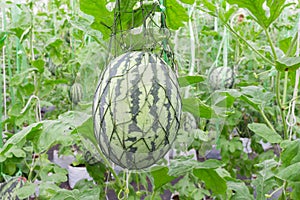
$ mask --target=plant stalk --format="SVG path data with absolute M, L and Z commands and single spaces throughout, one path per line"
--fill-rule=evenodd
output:
M 225 25 L 228 29 L 230 31 L 237 37 L 243 41 L 246 45 L 247 46 L 251 49 L 266 62 L 273 66 L 275 66 L 275 63 L 274 63 L 263 55 L 251 45 L 248 43 L 246 39 L 241 36 L 227 23 Z
M 284 135 L 284 139 L 286 139 L 288 138 L 287 127 L 285 121 L 285 117 L 284 108 L 281 102 L 280 87 L 280 82 L 281 72 L 278 71 L 277 73 L 275 91 L 276 89 L 276 100 L 280 110 L 281 122 L 282 120 Z M 266 35 L 269 43 L 271 47 L 273 55 L 275 62 L 277 59 L 277 55 L 275 49 L 274 43 L 273 43 L 268 30 L 266 29 L 264 29 Z M 285 79 L 285 81 L 284 85 L 287 85 L 287 79 Z M 283 100 L 284 102 L 285 95 L 284 93 Z M 273 66 L 275 66 L 274 64 Z
M 269 127 L 272 131 L 276 132 L 275 128 L 273 126 L 265 114 L 263 110 L 264 109 L 260 109 L 260 112 L 265 121 Z

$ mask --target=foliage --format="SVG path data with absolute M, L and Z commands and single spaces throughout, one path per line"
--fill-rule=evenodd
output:
M 0 153 L 1 182 L 8 182 L 7 177 L 26 177 L 26 183 L 16 190 L 19 198 L 54 199 L 103 199 L 108 195 L 121 199 L 159 199 L 169 191 L 178 194 L 181 199 L 201 199 L 205 198 L 224 199 L 300 199 L 299 169 L 300 165 L 299 86 L 297 82 L 299 75 L 298 14 L 299 2 L 284 0 L 275 1 L 263 0 L 244 1 L 238 0 L 209 1 L 205 0 L 168 0 L 162 8 L 157 1 L 149 1 L 144 10 L 137 6 L 139 0 L 121 1 L 122 20 L 118 27 L 134 28 L 143 24 L 142 12 L 148 12 L 155 7 L 156 12 L 165 14 L 167 26 L 172 32 L 171 43 L 177 63 L 183 111 L 189 113 L 187 118 L 182 120 L 182 125 L 169 157 L 161 160 L 157 164 L 143 171 L 127 171 L 112 166 L 100 150 L 94 137 L 91 107 L 99 75 L 105 66 L 109 48 L 109 38 L 114 20 L 114 1 L 95 0 L 49 1 L 41 2 L 26 0 L 28 1 L 1 1 L 1 22 L 0 41 L 2 70 L 1 75 L 2 102 L 1 123 L 2 133 Z M 84 164 L 94 181 L 80 180 L 73 189 L 61 187 L 68 179 L 68 171 L 52 162 L 48 154 L 52 148 L 58 147 L 59 155 L 73 155 L 77 152 L 77 164 Z M 232 68 L 234 72 L 234 84 L 232 88 L 211 89 L 208 74 L 217 67 Z M 71 87 L 78 84 L 80 88 L 75 95 Z M 135 10 L 133 24 L 131 15 L 124 12 Z

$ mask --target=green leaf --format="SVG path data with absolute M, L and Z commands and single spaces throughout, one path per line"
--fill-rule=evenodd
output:
M 38 69 L 39 73 L 43 73 L 44 71 L 44 69 L 45 61 L 41 59 L 37 59 L 39 60 L 35 60 L 32 62 L 32 66 Z
M 77 127 L 77 130 L 76 130 L 79 134 L 81 136 L 86 139 L 87 139 L 93 143 L 95 145 L 97 145 L 98 144 L 94 135 L 93 124 L 93 119 L 91 116 L 89 119 L 84 122 L 81 126 Z
M 233 194 L 230 200 L 251 200 L 255 199 L 251 195 L 248 188 L 245 184 L 245 183 L 241 181 L 237 182 L 233 181 L 227 181 L 227 186 L 229 191 L 233 192 Z
M 289 4 L 285 5 L 285 0 L 278 0 L 274 1 L 270 0 L 250 0 L 252 1 L 246 0 L 225 0 L 230 4 L 237 4 L 240 8 L 244 8 L 249 10 L 257 23 L 264 28 L 268 28 L 279 16 L 285 7 L 291 5 Z M 268 8 L 269 9 L 264 10 L 263 5 L 265 2 Z
M 27 183 L 16 191 L 17 195 L 20 199 L 24 199 L 29 197 L 35 193 L 35 190 L 37 186 L 36 184 L 28 182 L 25 182 Z
M 153 178 L 154 182 L 154 190 L 157 190 L 164 185 L 170 182 L 176 178 L 177 177 L 168 175 L 168 167 L 160 166 L 156 166 L 151 168 L 151 174 Z
M 291 183 L 288 184 L 292 187 L 291 198 L 292 199 L 300 199 L 300 182 L 293 182 Z
M 244 101 L 258 111 L 259 111 L 267 104 L 273 99 L 274 96 L 275 95 L 270 92 L 265 90 L 263 87 L 259 86 L 249 86 L 245 87 L 241 87 L 241 91 L 242 95 L 241 94 L 240 99 Z
M 19 132 L 15 134 L 9 139 L 5 142 L 4 146 L 0 149 L 0 162 L 1 162 L 5 161 L 7 157 L 11 157 L 14 153 L 15 154 L 19 156 L 24 156 L 24 154 L 23 153 L 19 154 L 18 152 L 23 151 L 19 149 L 16 148 L 22 148 L 26 141 L 26 139 L 31 139 L 39 136 L 40 132 L 41 134 L 42 123 L 34 123 L 25 128 Z
M 295 46 L 293 42 L 292 44 L 293 38 L 294 37 L 286 37 L 288 38 L 284 38 L 284 39 L 279 41 L 279 47 L 286 55 L 286 56 L 292 55 L 294 55 L 296 51 L 296 44 Z M 290 51 L 289 55 L 287 55 L 288 52 L 289 51 Z
M 222 162 L 218 161 L 220 160 L 210 159 L 205 161 L 201 163 L 195 160 L 191 159 L 191 157 L 181 157 L 177 159 L 175 159 L 170 161 L 170 165 L 168 174 L 171 176 L 173 176 L 177 177 L 185 174 L 188 173 L 194 169 L 215 169 L 222 166 Z
M 252 183 L 255 186 L 256 190 L 256 199 L 262 200 L 266 200 L 267 199 L 265 195 L 266 194 L 270 193 L 274 190 L 273 189 L 278 187 L 278 184 L 275 179 L 276 178 L 266 179 L 260 174 L 258 175 L 257 175 L 256 179 L 253 180 Z
M 71 136 L 72 128 L 66 123 L 56 120 L 45 120 L 47 121 L 43 121 L 43 129 L 39 137 L 34 140 L 33 145 L 35 152 L 41 152 L 45 151 L 49 149 L 54 145 L 59 143 L 65 146 L 70 145 L 72 145 L 73 141 L 73 139 Z
M 262 200 L 266 199 L 265 194 L 270 193 L 274 188 L 278 187 L 278 184 L 275 178 L 274 170 L 278 165 L 279 163 L 273 159 L 269 159 L 271 160 L 266 160 L 261 163 L 255 166 L 261 168 L 261 170 L 256 174 L 256 178 L 252 181 L 252 183 L 255 187 L 256 191 L 257 194 L 256 199 L 260 199 Z
M 284 58 L 279 58 L 276 62 L 276 68 L 277 70 L 282 72 L 286 71 L 293 72 L 291 71 L 296 71 L 300 66 L 300 57 L 282 57 Z
M 42 181 L 44 182 L 48 182 L 61 183 L 67 181 L 67 173 L 68 173 L 66 169 L 60 167 L 49 162 L 49 163 L 41 168 L 39 172 L 39 175 Z
M 271 129 L 265 124 L 261 123 L 251 123 L 253 124 L 248 124 L 249 129 L 266 140 L 267 141 L 271 143 L 280 143 L 282 140 L 281 136 L 277 133 L 275 132 Z
M 82 126 L 85 122 L 91 118 L 91 115 L 86 114 L 86 113 L 75 111 L 68 111 L 68 112 L 61 114 L 57 119 L 63 123 L 69 124 L 71 127 L 76 128 Z
M 203 3 L 204 7 L 210 11 L 209 13 L 213 15 L 214 16 L 217 10 L 217 8 L 215 4 L 208 0 L 203 0 Z
M 62 64 L 63 56 L 62 52 L 63 46 L 64 41 L 62 39 L 54 37 L 54 38 L 49 39 L 49 41 L 46 45 L 45 49 L 49 52 L 52 62 L 56 65 Z
M 180 27 L 184 26 L 184 22 L 187 22 L 189 19 L 187 12 L 184 7 L 181 6 L 177 1 L 178 0 L 169 0 L 165 2 L 166 12 L 166 21 L 168 28 L 175 30 L 179 29 Z
M 291 141 L 286 141 L 288 140 L 283 141 L 280 145 L 282 149 L 281 158 L 283 168 L 284 167 L 286 167 L 292 164 L 294 164 L 298 162 L 300 162 L 300 141 L 298 138 L 297 140 Z
M 99 162 L 98 163 L 91 165 L 87 163 L 86 166 L 86 168 L 89 174 L 93 179 L 93 180 L 99 184 L 102 184 L 105 179 L 106 167 L 103 163 Z
M 199 75 L 197 76 L 187 76 L 179 77 L 178 80 L 180 87 L 184 87 L 194 84 L 202 82 L 205 80 L 204 76 Z
M 219 174 L 214 170 L 216 169 L 204 169 L 198 168 L 200 169 L 195 169 L 193 170 L 193 174 L 201 180 L 204 181 L 206 188 L 210 189 L 213 193 L 213 194 L 222 195 L 225 199 L 227 187 L 226 182 L 223 178 L 219 176 Z
M 36 68 L 30 68 L 26 70 L 21 73 L 17 74 L 13 76 L 10 82 L 11 86 L 18 86 L 23 83 L 23 81 L 27 78 L 29 73 L 36 71 L 38 71 L 38 69 Z
M 51 197 L 58 193 L 58 191 L 62 188 L 59 188 L 56 184 L 48 182 L 41 182 L 39 185 L 39 198 L 42 199 L 51 199 Z
M 194 0 L 179 0 L 183 3 L 188 4 L 192 4 L 196 1 Z
M 195 116 L 203 118 L 209 119 L 215 116 L 216 116 L 216 114 L 214 110 L 209 106 L 202 102 L 200 99 L 196 98 L 185 98 L 187 99 L 182 99 L 182 100 L 183 111 L 189 112 L 193 114 Z
M 86 179 L 82 179 L 77 182 L 73 189 L 77 189 L 81 192 L 80 194 L 80 198 L 86 200 L 90 200 L 99 199 L 100 189 L 99 185 L 94 184 L 93 181 L 89 181 Z M 103 180 L 102 182 L 104 183 Z
M 103 38 L 106 39 L 110 36 L 111 32 L 111 28 L 113 24 L 114 19 L 114 15 L 113 12 L 111 12 L 106 8 L 107 2 L 106 0 L 80 0 L 80 9 L 85 13 L 94 17 L 94 21 L 91 26 L 94 29 L 98 30 L 103 34 Z
M 0 32 L 0 48 L 2 48 L 4 46 L 6 38 L 7 38 L 7 33 L 5 32 Z
M 81 200 L 80 195 L 80 191 L 77 189 L 69 190 L 61 189 L 50 199 L 53 200 Z
M 300 182 L 300 173 L 299 168 L 300 170 L 300 162 L 298 162 L 296 163 L 291 165 L 284 168 L 282 168 L 280 169 L 278 174 L 277 175 L 280 179 L 294 182 Z

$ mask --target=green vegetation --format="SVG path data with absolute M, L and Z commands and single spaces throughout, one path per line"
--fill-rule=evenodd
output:
M 103 199 L 107 198 L 159 200 L 169 192 L 178 194 L 181 199 L 259 199 L 300 199 L 300 113 L 299 82 L 300 76 L 299 41 L 299 2 L 284 0 L 172 0 L 148 1 L 143 9 L 137 6 L 140 0 L 121 1 L 119 12 L 124 13 L 116 28 L 137 28 L 143 24 L 143 16 L 151 11 L 153 4 L 164 3 L 164 7 L 158 6 L 157 13 L 163 13 L 166 21 L 161 32 L 153 38 L 166 39 L 167 27 L 170 31 L 169 43 L 174 53 L 182 102 L 183 113 L 179 132 L 173 146 L 170 159 L 161 159 L 156 165 L 144 170 L 134 171 L 120 170 L 105 157 L 98 146 L 93 132 L 92 103 L 100 75 L 107 64 L 111 48 L 109 38 L 114 21 L 113 0 L 63 0 L 45 1 L 25 0 L 13 1 L 5 0 L 0 3 L 0 24 L 1 71 L 0 76 L 1 98 L 0 175 L 0 195 L 16 195 L 21 199 Z M 68 171 L 52 161 L 50 153 L 54 147 L 60 156 L 75 156 L 74 165 L 85 165 L 93 181 L 80 180 L 73 189 L 62 186 L 68 179 Z

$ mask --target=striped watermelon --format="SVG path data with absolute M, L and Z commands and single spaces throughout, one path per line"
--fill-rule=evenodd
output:
M 7 181 L 3 183 L 0 183 L 0 195 L 1 199 L 6 200 L 17 200 L 19 199 L 16 193 L 18 189 L 22 187 L 26 181 L 26 178 L 22 177 L 15 177 L 11 178 Z
M 96 138 L 103 153 L 114 163 L 124 168 L 131 169 L 140 169 L 148 167 L 154 164 L 167 153 L 176 137 L 179 128 L 181 111 L 181 101 L 178 89 L 178 84 L 176 76 L 163 60 L 150 53 L 138 51 L 123 54 L 112 60 L 102 74 L 95 95 L 93 107 L 94 127 Z
M 83 96 L 83 88 L 81 84 L 80 83 L 76 83 L 76 82 L 71 86 L 70 91 L 70 95 L 71 101 L 75 104 L 79 103 L 82 100 Z
M 232 69 L 228 67 L 216 67 L 218 68 L 214 68 L 209 74 L 208 79 L 209 85 L 212 90 L 216 90 L 226 88 L 230 88 L 233 86 L 234 80 L 234 73 Z

